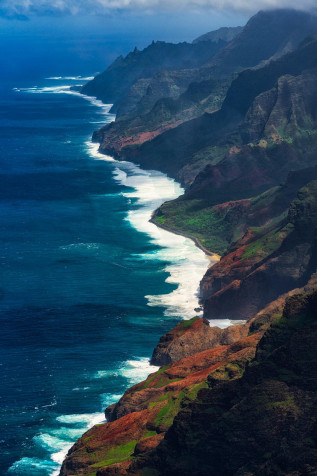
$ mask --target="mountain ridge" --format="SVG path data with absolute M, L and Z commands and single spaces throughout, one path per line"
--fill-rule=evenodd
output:
M 196 43 L 202 41 L 217 41 L 219 40 L 230 41 L 238 35 L 243 29 L 243 27 L 239 26 L 235 26 L 237 27 L 222 27 L 218 29 L 204 34 L 195 39 L 192 43 Z
M 247 37 L 259 20 L 266 18 L 266 26 L 270 24 L 274 42 L 257 49 L 257 42 L 245 48 L 251 54 L 268 56 L 253 67 L 236 73 L 228 82 L 221 106 L 212 113 L 205 112 L 178 125 L 175 117 L 185 110 L 187 93 L 197 103 L 210 92 L 211 78 L 193 84 L 175 100 L 170 98 L 160 99 L 155 106 L 161 106 L 161 131 L 153 136 L 142 128 L 142 121 L 132 115 L 96 132 L 93 140 L 101 142 L 100 150 L 121 159 L 134 161 L 148 168 L 157 168 L 181 180 L 186 186 L 185 194 L 176 200 L 162 204 L 151 220 L 159 225 L 196 238 L 208 249 L 222 255 L 220 261 L 208 269 L 201 283 L 201 302 L 204 308 L 204 319 L 197 317 L 180 323 L 161 338 L 153 352 L 152 363 L 162 366 L 144 381 L 127 390 L 119 402 L 106 409 L 107 423 L 95 426 L 79 439 L 64 461 L 60 476 L 107 476 L 218 476 L 314 476 L 317 471 L 317 381 L 316 377 L 317 230 L 317 37 L 309 36 L 295 49 L 294 45 L 312 17 L 284 10 L 283 22 L 279 24 L 282 13 L 259 12 L 231 42 L 214 55 L 214 64 L 207 74 L 218 74 L 219 84 L 224 80 L 226 62 L 222 58 L 231 57 L 242 38 Z M 243 321 L 224 330 L 209 326 L 208 318 Z M 135 126 L 130 145 L 123 145 L 131 130 L 119 136 L 132 119 Z M 175 114 L 173 127 L 165 128 L 162 118 L 171 111 Z M 264 42 L 271 32 L 262 26 L 258 40 Z M 133 134 L 147 134 L 141 145 Z M 284 25 L 289 33 L 283 36 Z M 255 59 L 245 58 L 245 64 Z
M 224 43 L 221 39 L 219 42 L 200 42 L 196 44 L 192 44 L 184 42 L 176 44 L 159 41 L 154 42 L 150 45 L 141 51 L 136 48 L 125 57 L 121 56 L 116 59 L 106 70 L 87 83 L 81 90 L 82 94 L 95 96 L 99 99 L 106 103 L 113 103 L 112 112 L 116 112 L 120 104 L 130 88 L 137 80 L 150 78 L 156 73 L 163 70 L 168 71 L 179 68 L 185 69 L 194 68 L 201 64 L 213 55 Z

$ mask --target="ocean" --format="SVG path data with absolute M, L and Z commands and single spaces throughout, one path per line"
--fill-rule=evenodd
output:
M 76 439 L 95 423 L 103 421 L 103 411 L 106 406 L 118 400 L 127 388 L 157 369 L 149 365 L 149 358 L 160 336 L 175 325 L 179 319 L 193 317 L 198 303 L 197 293 L 200 280 L 210 262 L 192 241 L 158 228 L 148 221 L 153 211 L 164 201 L 175 198 L 182 193 L 182 188 L 175 181 L 156 171 L 144 171 L 134 164 L 116 161 L 98 153 L 98 145 L 90 143 L 93 131 L 115 118 L 109 113 L 110 106 L 72 92 L 69 87 L 86 82 L 86 77 L 57 75 L 52 77 L 9 81 L 2 83 L 0 91 L 0 150 L 1 172 L 0 203 L 1 264 L 0 291 L 1 300 L 0 395 L 0 459 L 1 475 L 55 476 L 67 451 Z

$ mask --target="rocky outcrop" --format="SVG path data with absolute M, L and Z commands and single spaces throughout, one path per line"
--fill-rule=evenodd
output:
M 287 474 L 298 475 L 314 475 L 317 467 L 317 452 L 315 440 L 317 420 L 316 406 L 317 392 L 317 378 L 315 365 L 317 354 L 316 343 L 317 295 L 316 291 L 308 295 L 294 296 L 288 300 L 282 316 L 276 318 L 276 323 L 271 326 L 259 343 L 255 359 L 247 368 L 241 379 L 215 386 L 214 378 L 209 378 L 209 389 L 200 390 L 197 400 L 179 413 L 161 445 L 142 466 L 154 467 L 158 475 L 186 475 L 209 476 L 221 474 L 227 476 L 247 474 L 261 476 L 272 474 L 279 476 Z
M 240 324 L 221 329 L 218 327 L 210 327 L 208 319 L 194 318 L 192 320 L 180 322 L 175 328 L 161 337 L 159 343 L 155 348 L 151 360 L 151 364 L 160 366 L 164 366 L 199 352 L 219 346 L 225 345 L 229 345 L 247 336 L 249 329 L 249 324 Z
M 257 315 L 252 323 L 254 333 L 230 345 L 217 347 L 198 353 L 162 368 L 142 382 L 129 389 L 112 411 L 112 422 L 92 427 L 71 449 L 62 467 L 61 475 L 94 475 L 143 476 L 148 474 L 157 476 L 180 475 L 215 476 L 221 474 L 228 476 L 247 474 L 251 476 L 314 474 L 317 466 L 317 451 L 315 441 L 317 422 L 316 404 L 317 400 L 316 348 L 317 328 L 317 290 L 307 294 L 295 295 L 283 302 L 276 302 L 266 309 L 261 319 Z
M 208 349 L 202 352 L 198 352 L 173 363 L 168 366 L 164 366 L 156 373 L 150 375 L 146 381 L 136 385 L 127 391 L 118 403 L 106 410 L 107 417 L 110 421 L 117 420 L 128 413 L 141 410 L 148 407 L 150 401 L 156 401 L 171 392 L 178 393 L 199 383 L 213 370 L 223 365 L 224 363 L 242 359 L 247 359 L 253 354 L 255 346 L 261 335 L 261 330 L 256 333 L 234 342 L 230 345 L 222 345 Z
M 207 386 L 207 379 L 211 375 L 219 382 L 224 380 L 240 378 L 247 364 L 255 355 L 256 346 L 260 339 L 262 334 L 261 330 L 230 345 L 223 345 L 195 354 L 164 367 L 152 374 L 144 381 L 130 388 L 124 395 L 117 404 L 107 411 L 109 422 L 94 427 L 82 436 L 72 448 L 64 462 L 61 471 L 61 476 L 72 475 L 125 475 L 136 459 L 142 459 L 152 452 L 164 438 L 166 432 L 173 422 L 174 418 L 184 404 L 195 398 L 199 390 Z

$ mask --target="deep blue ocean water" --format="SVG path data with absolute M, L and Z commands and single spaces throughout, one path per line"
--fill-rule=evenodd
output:
M 151 213 L 162 201 L 178 196 L 182 190 L 174 181 L 157 172 L 142 171 L 132 164 L 116 162 L 97 153 L 97 148 L 90 143 L 92 132 L 113 118 L 100 103 L 69 93 L 68 86 L 80 83 L 81 79 L 39 79 L 31 81 L 8 81 L 0 88 L 0 238 L 1 242 L 0 311 L 1 330 L 0 335 L 0 425 L 1 429 L 0 454 L 0 474 L 39 476 L 58 474 L 59 466 L 68 448 L 94 422 L 101 421 L 103 408 L 118 399 L 127 387 L 141 380 L 154 369 L 149 367 L 148 360 L 159 337 L 174 325 L 179 318 L 192 316 L 197 302 L 196 290 L 208 262 L 204 254 L 187 239 L 160 230 L 148 222 Z

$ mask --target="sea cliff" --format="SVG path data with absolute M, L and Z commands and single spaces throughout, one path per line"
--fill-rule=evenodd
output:
M 80 438 L 70 451 L 62 466 L 60 475 L 129 475 L 148 476 L 195 475 L 199 476 L 312 475 L 317 471 L 316 429 L 317 421 L 316 337 L 317 199 L 317 138 L 316 134 L 317 102 L 317 38 L 310 33 L 317 33 L 316 17 L 294 11 L 280 10 L 273 12 L 260 12 L 217 51 L 210 49 L 210 58 L 190 69 L 190 74 L 169 64 L 168 77 L 186 77 L 189 82 L 175 97 L 164 96 L 165 89 L 157 86 L 167 79 L 154 70 L 146 79 L 136 78 L 126 100 L 131 109 L 116 122 L 94 133 L 94 140 L 100 142 L 100 151 L 113 154 L 117 159 L 132 160 L 147 168 L 156 168 L 182 181 L 186 193 L 176 200 L 165 203 L 155 212 L 152 221 L 160 226 L 191 237 L 209 252 L 221 255 L 220 262 L 209 268 L 201 283 L 201 300 L 205 317 L 183 321 L 162 337 L 154 350 L 151 362 L 161 368 L 144 381 L 130 388 L 117 403 L 106 409 L 107 423 L 96 426 Z M 210 327 L 208 319 L 228 319 L 244 321 L 225 329 Z M 157 85 L 154 104 L 145 103 L 151 81 Z M 138 96 L 133 107 L 130 96 L 137 89 Z M 98 88 L 109 73 L 98 79 Z M 112 67 L 124 67 L 125 59 Z
M 306 292 L 316 286 L 316 281 L 312 281 L 309 286 L 288 298 L 284 297 L 250 322 L 241 327 L 231 338 L 238 340 L 228 345 L 228 333 L 210 328 L 210 348 L 193 354 L 182 358 L 182 348 L 187 355 L 188 347 L 179 345 L 179 334 L 183 336 L 183 342 L 191 343 L 194 334 L 198 335 L 206 325 L 202 319 L 181 322 L 163 341 L 169 340 L 170 350 L 174 342 L 178 360 L 162 367 L 142 382 L 129 389 L 119 402 L 106 410 L 109 423 L 96 426 L 87 432 L 73 447 L 63 464 L 61 475 L 166 475 L 191 474 L 204 475 L 313 474 L 317 463 L 317 452 L 314 439 L 317 417 L 316 413 L 317 381 L 315 373 L 316 349 L 316 291 Z M 162 346 L 162 340 L 153 355 L 158 355 Z

